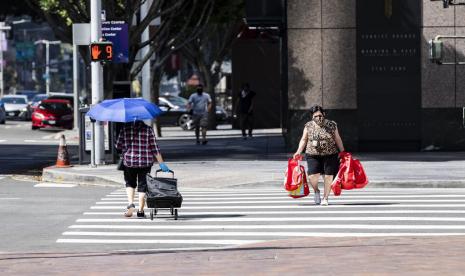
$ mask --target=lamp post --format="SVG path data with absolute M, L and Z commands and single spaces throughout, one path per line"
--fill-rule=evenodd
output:
M 34 42 L 35 45 L 40 44 L 45 44 L 46 46 L 46 74 L 45 72 L 46 80 L 46 93 L 48 97 L 50 93 L 50 78 L 49 73 L 50 73 L 49 54 L 49 48 L 50 44 L 54 45 L 59 44 L 62 42 L 58 40 L 57 41 L 41 40 L 39 40 Z
M 0 22 L 0 97 L 3 97 L 4 93 L 4 77 L 3 79 L 4 73 L 4 68 L 3 51 L 7 50 L 2 46 L 7 43 L 6 41 L 6 37 L 5 32 L 9 31 L 11 30 L 11 26 L 5 24 L 5 22 Z M 28 19 L 20 19 L 22 20 L 13 21 L 9 23 L 13 25 L 25 23 L 29 23 L 31 21 Z

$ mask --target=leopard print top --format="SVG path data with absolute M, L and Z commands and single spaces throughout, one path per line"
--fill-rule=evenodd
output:
M 321 127 L 312 121 L 307 122 L 305 125 L 308 134 L 307 138 L 306 153 L 310 155 L 315 155 L 320 156 L 336 154 L 338 153 L 338 150 L 335 139 L 335 132 L 337 128 L 337 124 L 333 121 L 328 120 L 324 119 L 323 125 Z M 318 145 L 316 147 L 313 142 L 314 140 L 318 141 Z

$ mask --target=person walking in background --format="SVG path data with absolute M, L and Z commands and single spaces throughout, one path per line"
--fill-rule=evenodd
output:
M 200 83 L 197 87 L 197 91 L 189 97 L 187 109 L 192 111 L 193 120 L 193 124 L 195 129 L 196 141 L 197 144 L 200 144 L 200 127 L 202 131 L 202 143 L 203 145 L 207 144 L 206 133 L 207 135 L 208 119 L 208 114 L 212 107 L 212 103 L 211 98 L 209 94 L 203 91 L 203 87 Z
M 241 91 L 237 100 L 235 110 L 236 115 L 238 107 L 240 112 L 239 116 L 243 139 L 247 139 L 246 130 L 248 128 L 248 136 L 252 138 L 253 126 L 253 118 L 254 98 L 256 94 L 255 92 L 250 90 L 250 86 L 248 83 L 244 83 Z
M 325 119 L 326 114 L 323 108 L 319 105 L 315 105 L 310 110 L 312 120 L 306 123 L 303 132 L 298 148 L 293 157 L 296 158 L 306 149 L 308 167 L 308 171 L 310 182 L 315 192 L 314 198 L 315 204 L 328 205 L 328 198 L 331 190 L 331 186 L 334 177 L 338 172 L 339 167 L 338 150 L 343 153 L 344 149 L 343 143 L 338 131 L 337 124 L 333 121 Z M 323 200 L 321 203 L 320 192 L 318 186 L 318 181 L 321 173 L 324 175 L 324 193 Z
M 155 159 L 164 173 L 170 171 L 164 162 L 159 148 L 157 144 L 155 135 L 152 127 L 148 126 L 142 121 L 134 121 L 136 122 L 126 123 L 120 132 L 116 144 L 116 149 L 122 153 L 124 168 L 124 177 L 126 185 L 126 190 L 128 201 L 127 211 L 123 214 L 127 217 L 132 217 L 135 206 L 133 202 L 136 187 L 139 194 L 139 207 L 137 214 L 137 218 L 145 218 L 144 208 L 145 206 L 145 196 L 147 189 L 147 184 L 146 175 L 150 173 Z

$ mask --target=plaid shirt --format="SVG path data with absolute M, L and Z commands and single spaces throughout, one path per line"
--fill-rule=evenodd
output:
M 155 155 L 159 154 L 160 151 L 156 141 L 155 135 L 152 127 L 148 126 L 142 122 L 138 121 L 134 123 L 128 123 L 121 129 L 115 147 L 123 152 L 123 162 L 125 166 L 132 168 L 136 168 L 151 167 L 155 160 Z

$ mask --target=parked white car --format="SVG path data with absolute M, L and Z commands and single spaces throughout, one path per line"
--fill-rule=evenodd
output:
M 27 120 L 29 118 L 28 101 L 27 96 L 23 95 L 7 95 L 3 97 L 1 101 L 3 102 L 5 109 L 7 118 L 15 118 Z

